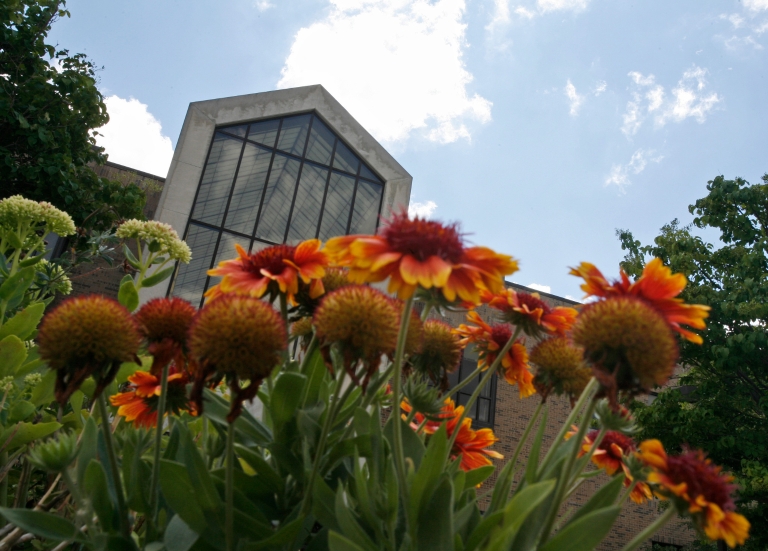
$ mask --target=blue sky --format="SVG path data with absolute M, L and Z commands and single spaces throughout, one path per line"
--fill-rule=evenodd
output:
M 687 206 L 706 193 L 706 182 L 719 174 L 756 182 L 768 169 L 768 93 L 768 0 L 282 0 L 202 1 L 136 0 L 130 3 L 69 0 L 72 17 L 56 23 L 50 39 L 72 52 L 84 52 L 101 68 L 97 75 L 112 118 L 100 139 L 113 161 L 165 176 L 189 102 L 308 84 L 322 83 L 414 176 L 412 202 L 432 218 L 460 222 L 469 240 L 516 256 L 522 267 L 511 279 L 564 296 L 581 297 L 577 279 L 567 275 L 567 267 L 587 259 L 614 276 L 623 255 L 614 233 L 616 228 L 630 228 L 644 243 L 652 239 L 661 225 L 675 218 L 690 222 Z

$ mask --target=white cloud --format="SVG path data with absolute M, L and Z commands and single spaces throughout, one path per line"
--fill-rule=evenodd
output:
M 763 46 L 759 43 L 750 35 L 744 37 L 734 36 L 724 40 L 724 44 L 728 50 L 738 50 L 747 47 L 751 47 L 757 50 L 762 50 Z
M 604 186 L 614 185 L 618 187 L 621 193 L 625 192 L 625 188 L 631 184 L 630 175 L 636 175 L 641 173 L 646 167 L 649 162 L 659 163 L 664 157 L 658 154 L 653 150 L 648 150 L 638 149 L 631 157 L 629 162 L 625 164 L 617 164 L 613 165 L 609 174 L 604 181 Z
M 754 29 L 757 34 L 761 34 L 767 31 L 768 31 L 768 20 L 762 22 L 759 26 Z
M 722 99 L 717 93 L 706 93 L 708 70 L 695 65 L 683 73 L 676 87 L 671 90 L 671 97 L 667 96 L 664 86 L 657 84 L 654 75 L 645 76 L 635 71 L 628 74 L 635 85 L 623 116 L 622 132 L 628 137 L 636 134 L 647 117 L 653 113 L 656 126 L 663 126 L 668 122 L 681 122 L 688 118 L 693 118 L 700 123 L 705 122 L 707 115 Z
M 740 15 L 735 13 L 730 15 L 726 14 L 720 14 L 720 19 L 729 21 L 733 26 L 735 28 L 739 28 L 744 25 L 745 19 Z
M 764 10 L 768 10 L 768 0 L 743 0 L 744 7 L 750 10 L 755 12 Z
M 173 154 L 172 140 L 163 134 L 161 124 L 148 110 L 146 105 L 134 98 L 126 99 L 113 95 L 104 99 L 110 119 L 106 125 L 98 130 L 101 135 L 97 136 L 97 144 L 105 149 L 109 156 L 109 160 L 129 167 L 163 177 L 167 174 Z
M 477 94 L 470 94 L 467 89 L 474 76 L 465 69 L 463 55 L 467 44 L 465 35 L 466 25 L 463 21 L 465 0 L 331 0 L 331 8 L 326 17 L 298 31 L 276 86 L 283 88 L 321 83 L 379 140 L 385 142 L 405 141 L 415 130 L 431 141 L 446 143 L 471 136 L 469 125 L 473 123 L 485 124 L 491 120 L 491 102 Z
M 598 81 L 595 86 L 593 90 L 593 95 L 598 96 L 604 92 L 607 88 L 607 82 L 605 81 Z
M 510 22 L 509 0 L 494 0 L 494 14 L 490 23 L 486 26 L 486 30 L 493 32 L 498 27 L 506 24 Z
M 577 11 L 585 9 L 589 3 L 590 0 L 537 0 L 537 6 L 542 13 L 553 11 L 557 11 L 570 10 Z
M 570 110 L 569 112 L 571 116 L 576 116 L 580 107 L 584 101 L 584 96 L 578 94 L 575 87 L 569 79 L 564 90 L 567 97 L 568 97 L 570 104 Z
M 526 286 L 528 287 L 542 292 L 548 293 L 551 293 L 551 286 L 534 283 L 531 283 Z
M 255 0 L 254 5 L 258 11 L 263 12 L 271 8 L 275 6 L 268 0 Z
M 409 205 L 408 210 L 408 214 L 410 218 L 418 217 L 423 218 L 430 218 L 434 212 L 437 208 L 437 204 L 432 200 L 424 202 L 414 202 Z
M 526 19 L 531 19 L 537 15 L 533 11 L 526 8 L 522 6 L 515 7 L 514 13 L 519 16 Z

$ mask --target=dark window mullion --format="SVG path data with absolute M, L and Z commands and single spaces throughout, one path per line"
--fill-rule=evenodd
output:
M 258 210 L 251 237 L 252 241 L 255 237 L 260 220 L 260 217 L 263 206 L 263 202 L 266 196 L 267 189 L 268 189 L 273 165 L 276 153 L 276 147 L 272 149 L 272 153 L 261 198 L 259 202 Z M 275 144 L 279 139 L 283 120 L 281 117 L 279 124 Z M 251 242 L 251 249 L 253 245 L 253 241 Z
M 206 222 L 203 222 L 195 219 L 191 219 L 190 222 L 197 226 L 203 227 L 214 231 L 218 231 L 224 229 L 219 227 Z M 225 229 L 223 230 L 227 233 L 240 237 L 247 239 L 251 239 L 251 236 L 234 230 Z
M 385 186 L 381 184 L 378 184 L 381 189 L 379 205 L 376 218 L 376 226 L 374 231 L 374 235 L 376 234 L 381 221 L 382 213 L 382 209 Z
M 241 152 L 238 160 L 227 201 L 222 218 L 221 225 L 221 229 L 225 228 L 229 209 L 234 191 L 238 176 L 246 144 L 246 140 L 243 140 L 243 144 L 241 148 Z M 247 131 L 246 134 L 247 137 Z
M 217 257 L 219 246 L 221 242 L 223 230 L 219 229 L 217 238 L 216 245 L 213 252 L 208 269 L 212 269 L 214 264 Z M 202 308 L 205 298 L 205 294 L 207 291 L 211 280 L 211 276 L 207 276 L 200 301 L 199 308 Z
M 294 192 L 287 220 L 283 243 L 287 242 L 291 224 L 292 216 L 299 187 L 304 164 L 304 158 L 306 155 L 308 144 L 312 129 L 314 119 L 314 115 L 311 115 L 304 146 L 302 152 L 301 162 L 297 178 L 295 184 Z
M 317 226 L 315 237 L 319 239 L 319 233 L 321 228 L 322 222 L 324 215 L 324 209 L 325 205 L 331 177 L 333 173 L 329 166 L 327 179 L 323 197 L 321 204 L 319 220 Z M 336 148 L 336 144 L 340 141 L 336 138 L 332 149 L 331 160 L 332 161 L 335 154 Z
M 362 166 L 362 162 L 360 159 L 358 163 L 358 168 L 356 176 L 355 185 L 351 202 L 349 218 L 346 227 L 345 234 L 349 234 L 351 223 L 354 213 L 355 202 L 360 179 L 360 167 Z

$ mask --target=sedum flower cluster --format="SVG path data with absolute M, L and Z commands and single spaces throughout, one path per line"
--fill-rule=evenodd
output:
M 13 231 L 20 227 L 44 228 L 46 233 L 52 232 L 62 236 L 74 235 L 76 229 L 72 218 L 65 212 L 46 202 L 38 202 L 27 199 L 19 195 L 0 200 L 0 227 Z
M 161 255 L 167 255 L 172 259 L 185 263 L 189 263 L 191 259 L 191 251 L 188 245 L 180 239 L 177 233 L 170 225 L 156 221 L 143 221 L 133 219 L 123 222 L 117 229 L 116 236 L 121 239 L 137 239 L 146 242 L 151 248 L 156 247 L 155 252 Z

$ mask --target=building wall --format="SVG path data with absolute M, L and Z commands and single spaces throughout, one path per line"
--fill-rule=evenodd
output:
M 538 394 L 521 400 L 516 386 L 511 385 L 500 379 L 497 386 L 494 433 L 499 440 L 493 448 L 507 458 L 511 458 L 519 440 L 538 404 Z M 619 550 L 659 515 L 658 500 L 639 505 L 628 500 L 618 520 L 602 544 L 597 547 L 597 551 L 608 551 Z M 542 456 L 551 446 L 555 437 L 571 411 L 569 400 L 551 395 L 547 400 L 548 416 L 547 428 L 544 434 Z M 653 537 L 654 541 L 683 546 L 690 544 L 696 534 L 684 521 L 674 520 L 668 524 Z M 566 504 L 565 509 L 578 507 L 586 503 L 593 493 L 609 480 L 605 473 L 593 478 L 587 479 Z M 579 306 L 576 302 L 540 292 L 542 299 L 551 306 Z M 443 317 L 433 314 L 429 316 L 440 319 L 455 327 L 466 321 L 463 313 L 448 313 Z M 484 305 L 476 310 L 486 322 L 495 323 L 499 322 L 495 311 Z M 496 471 L 483 486 L 483 491 L 493 488 L 498 474 L 505 464 L 505 460 L 495 460 Z M 530 453 L 531 437 L 528 444 L 524 445 L 519 461 L 524 465 Z M 536 292 L 532 289 L 513 284 L 507 284 L 519 290 Z M 527 337 L 527 345 L 530 349 L 536 342 Z M 650 550 L 651 546 L 649 541 L 644 548 Z

